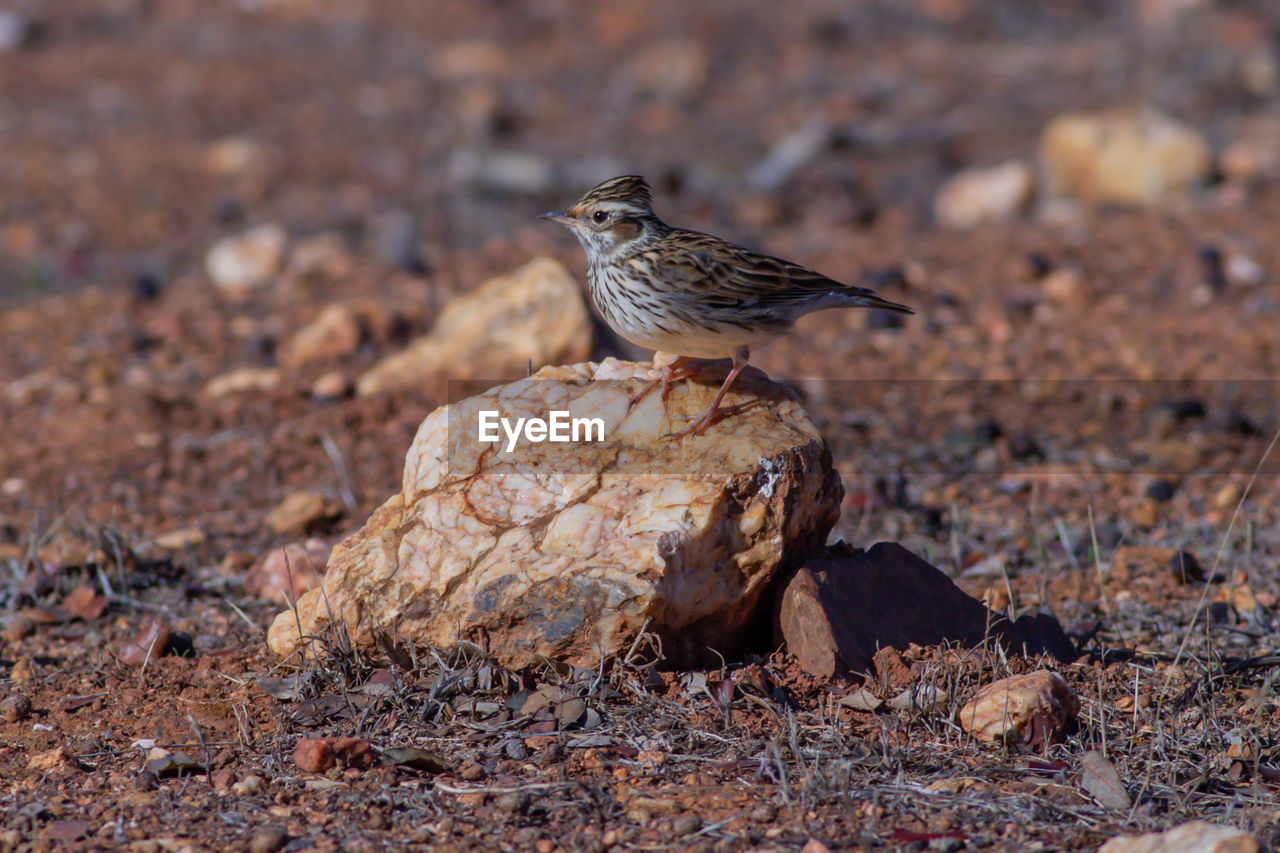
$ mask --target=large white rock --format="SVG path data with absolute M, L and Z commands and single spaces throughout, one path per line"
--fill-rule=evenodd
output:
M 322 586 L 301 596 L 296 611 L 281 612 L 269 631 L 269 646 L 284 656 L 338 619 L 356 643 L 368 645 L 379 630 L 447 648 L 464 640 L 479 643 L 507 665 L 522 666 L 544 656 L 589 666 L 626 648 L 645 625 L 662 639 L 664 652 L 675 662 L 709 658 L 711 648 L 732 655 L 755 630 L 768 637 L 770 614 L 761 612 L 761 596 L 785 558 L 821 545 L 838 516 L 842 487 L 822 438 L 791 394 L 753 369 L 743 373 L 725 403 L 760 402 L 695 437 L 667 438 L 707 405 L 724 373 L 709 366 L 707 375 L 672 385 L 665 405 L 657 389 L 632 409 L 629 401 L 658 371 L 651 365 L 612 360 L 551 368 L 435 411 L 422 424 L 406 459 L 402 486 L 358 532 L 334 548 Z M 518 443 L 514 449 L 477 442 L 479 411 L 500 411 L 505 418 L 546 417 L 553 409 L 604 420 L 604 442 Z

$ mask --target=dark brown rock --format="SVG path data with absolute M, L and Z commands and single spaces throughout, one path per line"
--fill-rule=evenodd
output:
M 1048 653 L 1062 660 L 1075 660 L 1076 650 L 1055 618 L 1044 614 L 1021 617 L 1015 624 L 991 611 L 956 586 L 944 573 L 895 543 L 878 543 L 865 552 L 840 542 L 819 555 L 806 559 L 780 588 L 774 626 L 805 670 L 823 678 L 870 672 L 878 649 L 889 647 L 904 650 L 912 643 L 925 646 L 947 642 L 968 646 L 979 645 L 990 635 L 1011 651 L 1032 654 Z

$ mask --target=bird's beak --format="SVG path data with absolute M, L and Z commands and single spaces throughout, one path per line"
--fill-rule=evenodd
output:
M 538 218 L 553 221 L 567 226 L 571 224 L 573 219 L 566 210 L 565 211 L 549 212 L 540 214 Z

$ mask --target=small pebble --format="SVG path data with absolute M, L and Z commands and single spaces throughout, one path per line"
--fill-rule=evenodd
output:
M 28 616 L 21 614 L 15 614 L 8 622 L 3 632 L 3 639 L 10 641 L 16 641 L 31 635 L 36 631 L 36 623 Z
M 685 813 L 675 818 L 672 824 L 673 833 L 677 836 L 684 836 L 696 832 L 702 828 L 702 820 L 699 815 L 692 813 Z
M 1154 501 L 1163 502 L 1170 500 L 1175 495 L 1176 487 L 1169 480 L 1157 479 L 1150 484 L 1145 491 L 1146 496 Z
M 517 814 L 524 813 L 528 808 L 532 799 L 529 794 L 522 792 L 513 792 L 499 796 L 495 802 L 495 806 L 501 811 L 512 814 Z
M 251 838 L 249 844 L 249 853 L 274 853 L 286 845 L 289 840 L 288 834 L 278 827 L 270 826 L 258 830 Z
M 12 694 L 0 702 L 0 717 L 11 723 L 24 720 L 31 714 L 32 708 L 31 700 L 26 695 L 20 694 Z
M 777 807 L 771 804 L 766 803 L 757 806 L 751 810 L 749 817 L 753 822 L 769 823 L 775 820 L 777 816 Z
M 259 775 L 249 775 L 242 780 L 234 783 L 231 788 L 233 794 L 237 796 L 251 796 L 259 793 L 264 789 L 265 785 L 264 780 Z

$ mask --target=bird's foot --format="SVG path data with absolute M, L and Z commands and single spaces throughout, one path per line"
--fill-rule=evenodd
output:
M 691 359 L 682 357 L 662 367 L 660 376 L 646 384 L 629 402 L 628 413 L 657 387 L 661 386 L 661 399 L 665 407 L 668 396 L 670 383 L 688 378 L 693 372 L 690 368 Z
M 663 438 L 678 439 L 688 435 L 700 435 L 711 426 L 721 421 L 739 414 L 764 402 L 761 398 L 730 406 L 718 407 L 714 405 L 710 407 L 699 416 L 686 428 L 677 432 L 668 433 Z M 677 415 L 675 419 L 686 420 L 695 416 L 689 415 Z

